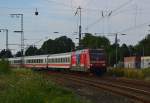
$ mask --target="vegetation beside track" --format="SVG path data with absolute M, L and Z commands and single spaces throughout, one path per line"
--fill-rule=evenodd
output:
M 6 62 L 3 58 L 1 61 L 0 59 L 0 74 L 6 74 L 10 72 L 9 64 L 7 60 Z
M 142 69 L 127 69 L 123 68 L 125 69 L 121 68 L 116 68 L 112 69 L 109 69 L 108 71 L 108 75 L 118 77 L 125 77 L 133 79 L 140 79 L 149 80 L 150 82 L 150 68 Z
M 57 85 L 46 79 L 44 75 L 39 73 L 35 73 L 30 70 L 20 69 L 14 69 L 10 72 L 12 73 L 4 74 L 0 74 L 0 101 L 3 103 L 86 103 L 86 101 L 83 101 L 78 98 L 74 93 L 64 88 L 60 87 Z

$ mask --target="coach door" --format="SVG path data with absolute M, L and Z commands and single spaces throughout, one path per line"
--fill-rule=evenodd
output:
M 76 66 L 79 67 L 80 67 L 80 54 L 76 54 Z

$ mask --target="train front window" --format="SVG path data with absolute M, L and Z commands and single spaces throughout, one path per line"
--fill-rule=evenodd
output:
M 91 53 L 90 56 L 90 60 L 93 61 L 97 61 L 104 60 L 104 54 L 100 53 Z
M 90 55 L 90 60 L 93 61 L 98 61 L 106 59 L 105 58 L 104 50 L 91 50 L 89 51 Z

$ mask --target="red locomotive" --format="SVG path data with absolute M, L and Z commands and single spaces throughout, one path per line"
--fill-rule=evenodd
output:
M 55 54 L 45 55 L 29 56 L 25 56 L 23 60 L 24 60 L 23 63 L 24 67 L 30 68 L 43 69 L 49 68 L 53 68 L 53 70 L 57 69 L 58 70 L 65 70 L 78 71 L 87 72 L 102 73 L 106 71 L 106 58 L 105 53 L 103 49 L 82 49 L 84 50 L 80 50 L 72 52 L 67 53 Z M 11 66 L 16 67 L 16 66 L 18 67 L 22 63 L 21 58 L 22 57 L 18 57 L 16 58 L 9 58 L 9 63 L 10 61 Z

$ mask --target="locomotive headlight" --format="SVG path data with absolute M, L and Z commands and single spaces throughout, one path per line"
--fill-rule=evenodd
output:
M 102 64 L 102 66 L 105 66 L 107 64 Z

